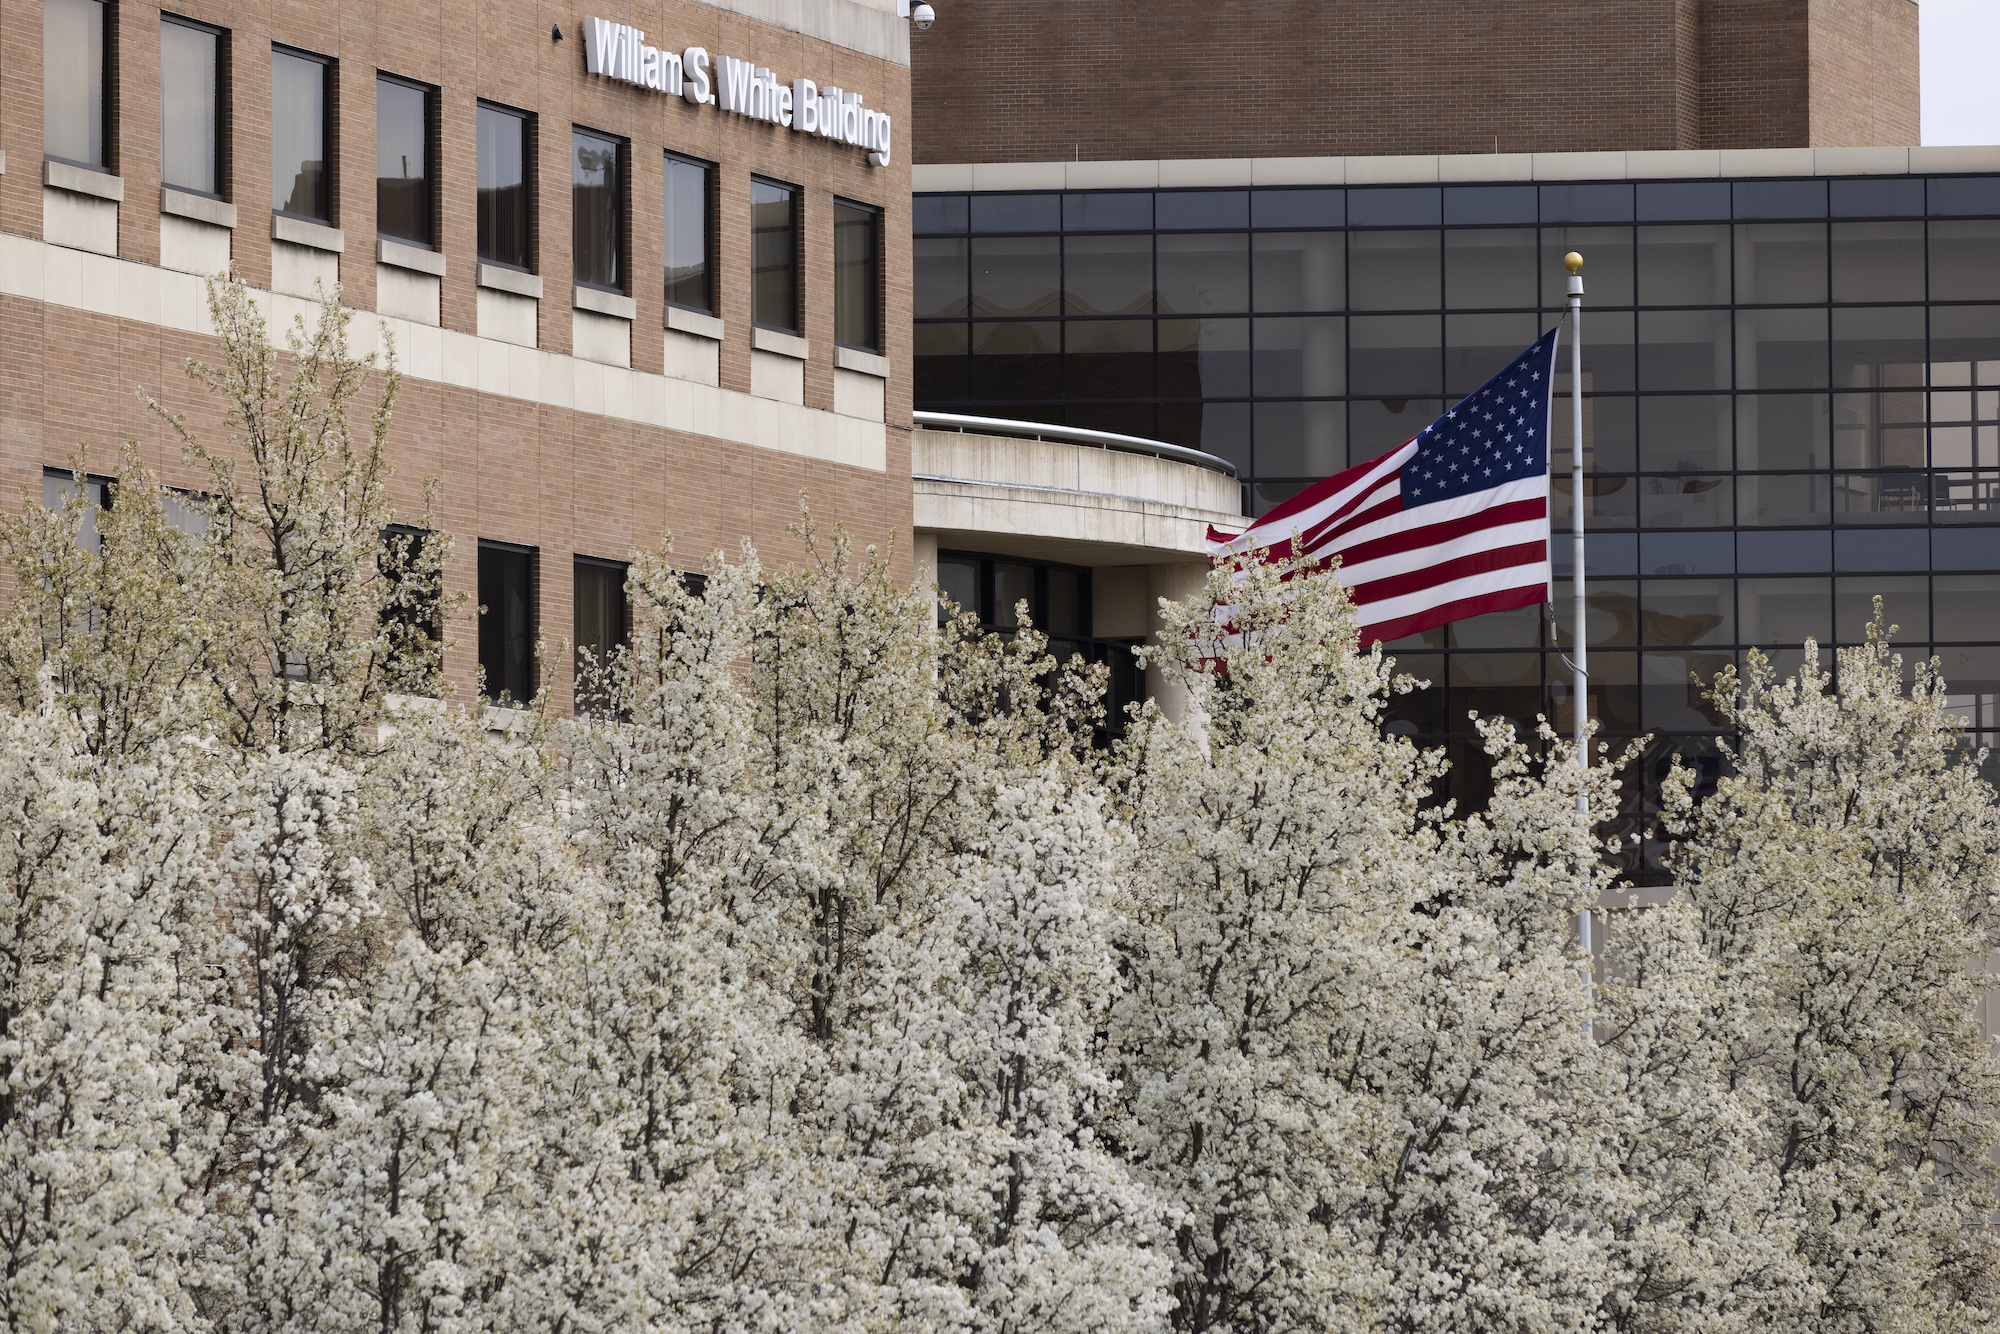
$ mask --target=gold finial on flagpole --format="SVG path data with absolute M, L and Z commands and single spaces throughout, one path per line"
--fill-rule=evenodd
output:
M 1583 264 L 1583 258 L 1580 253 L 1573 251 L 1566 254 L 1563 261 L 1568 271 L 1572 274 L 1578 274 Z

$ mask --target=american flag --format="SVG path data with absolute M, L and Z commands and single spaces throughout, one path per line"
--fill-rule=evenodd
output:
M 1271 562 L 1288 558 L 1296 531 L 1305 556 L 1320 565 L 1340 556 L 1340 576 L 1358 610 L 1362 648 L 1467 617 L 1542 603 L 1548 596 L 1549 437 L 1557 330 L 1551 330 L 1507 367 L 1397 449 L 1311 485 L 1238 535 L 1209 528 L 1211 557 L 1254 551 Z

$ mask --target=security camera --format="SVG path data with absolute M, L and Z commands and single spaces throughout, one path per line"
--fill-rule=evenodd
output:
M 931 5 L 924 3 L 919 3 L 913 7 L 910 17 L 913 27 L 920 31 L 929 29 L 935 21 L 935 13 Z

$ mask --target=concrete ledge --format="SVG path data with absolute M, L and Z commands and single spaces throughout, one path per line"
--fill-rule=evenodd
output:
M 272 238 L 293 244 L 337 254 L 344 252 L 345 241 L 342 229 L 279 214 L 272 214 Z
M 807 339 L 767 328 L 754 327 L 752 341 L 753 349 L 803 361 L 810 358 L 810 346 Z
M 1252 183 L 1251 159 L 1186 159 L 1182 160 L 1161 160 L 1158 165 L 1159 184 L 1163 188 L 1186 187 L 1245 187 Z
M 483 287 L 540 300 L 543 292 L 543 283 L 539 276 L 504 267 L 480 263 L 477 272 L 477 285 Z
M 2000 170 L 2000 147 L 1972 146 L 1950 146 L 1946 147 L 1915 147 L 1908 150 L 1910 171 L 1947 173 L 1960 172 L 1987 172 Z
M 1719 174 L 1732 177 L 1743 176 L 1811 176 L 1815 169 L 1814 149 L 1806 148 L 1778 148 L 1774 149 L 1732 149 L 1719 151 Z
M 573 288 L 573 305 L 575 309 L 588 311 L 630 321 L 636 319 L 636 301 L 632 297 L 578 285 Z
M 378 237 L 377 262 L 441 278 L 446 275 L 446 257 L 440 252 Z
M 1711 150 L 1644 150 L 1626 152 L 1626 172 L 1628 176 L 1658 178 L 1713 178 L 1720 174 L 1720 152 Z
M 1530 153 L 1488 155 L 1449 155 L 1440 157 L 1438 179 L 1445 183 L 1469 182 L 1530 181 L 1534 179 L 1534 155 Z
M 664 328 L 719 342 L 723 340 L 725 333 L 724 321 L 717 317 L 670 305 L 665 308 Z
M 887 357 L 856 349 L 837 346 L 835 350 L 835 364 L 838 369 L 848 370 L 886 380 L 890 376 L 891 364 Z
M 124 190 L 122 179 L 109 173 L 44 159 L 44 185 L 51 187 L 116 202 L 122 202 Z
M 232 229 L 236 226 L 237 211 L 234 205 L 224 201 L 166 186 L 161 186 L 161 212 L 216 226 Z
M 1439 157 L 1429 156 L 1384 155 L 1384 156 L 1347 159 L 1346 184 L 1406 184 L 1411 183 L 1434 184 L 1439 180 Z
M 1534 180 L 1613 180 L 1627 178 L 1626 154 L 1615 152 L 1566 152 L 1534 154 Z

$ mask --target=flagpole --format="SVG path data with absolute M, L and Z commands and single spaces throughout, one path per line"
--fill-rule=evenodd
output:
M 1585 487 L 1582 447 L 1583 415 L 1581 392 L 1581 350 L 1582 256 L 1572 250 L 1563 259 L 1568 272 L 1568 302 L 1572 334 L 1570 354 L 1572 391 L 1572 544 L 1574 623 L 1573 640 L 1573 716 L 1576 763 L 1580 769 L 1588 769 L 1587 633 L 1586 629 L 1584 525 Z M 1578 914 L 1577 929 L 1579 948 L 1584 957 L 1586 982 L 1592 976 L 1592 915 L 1588 905 Z M 1577 809 L 1588 825 L 1589 809 L 1587 794 L 1578 794 Z

